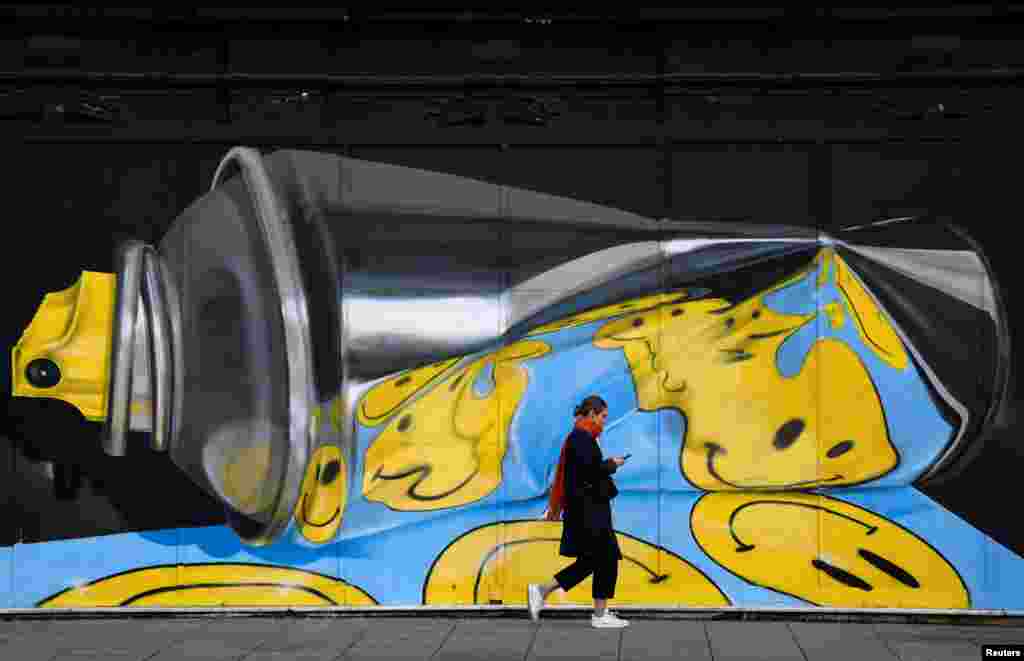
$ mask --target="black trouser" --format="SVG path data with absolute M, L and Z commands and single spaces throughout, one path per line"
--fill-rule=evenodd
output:
M 593 574 L 592 595 L 594 599 L 609 599 L 614 598 L 618 572 L 618 566 L 619 560 L 614 553 L 602 553 L 598 555 L 581 555 L 571 564 L 555 574 L 554 578 L 560 587 L 567 592 Z

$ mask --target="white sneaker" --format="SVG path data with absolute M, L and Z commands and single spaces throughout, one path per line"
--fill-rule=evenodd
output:
M 539 620 L 539 613 L 543 604 L 543 598 L 540 585 L 534 584 L 528 584 L 528 599 L 529 611 L 531 619 L 535 621 Z
M 629 622 L 616 616 L 612 611 L 606 610 L 604 615 L 600 617 L 592 615 L 592 626 L 595 628 L 623 628 L 629 626 Z

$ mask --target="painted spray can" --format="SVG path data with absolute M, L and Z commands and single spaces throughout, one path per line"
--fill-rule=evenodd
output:
M 200 487 L 223 502 L 231 527 L 247 545 L 270 544 L 289 531 L 310 544 L 328 543 L 345 527 L 384 528 L 454 509 L 534 498 L 545 493 L 573 406 L 586 395 L 601 394 L 611 406 L 607 436 L 630 439 L 632 471 L 619 488 L 643 490 L 780 491 L 861 485 L 903 485 L 941 477 L 968 462 L 1006 398 L 1010 359 L 1009 335 L 998 286 L 980 248 L 963 230 L 935 218 L 888 219 L 827 234 L 810 227 L 649 219 L 608 207 L 445 174 L 310 152 L 281 151 L 264 158 L 252 149 L 234 148 L 223 159 L 210 190 L 180 215 L 156 247 L 133 241 L 120 247 L 117 274 L 85 273 L 72 289 L 48 295 L 12 355 L 14 395 L 62 398 L 105 427 L 105 451 L 124 455 L 128 430 L 140 430 Z

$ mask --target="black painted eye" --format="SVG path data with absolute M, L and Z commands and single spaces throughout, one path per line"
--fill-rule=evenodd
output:
M 760 317 L 762 315 L 761 314 L 760 310 L 754 310 L 752 314 L 752 318 L 756 319 Z
M 641 318 L 637 318 L 633 320 L 632 325 L 634 327 L 639 327 L 643 325 L 645 321 Z
M 683 314 L 683 310 L 678 308 L 674 310 L 671 313 L 673 317 L 677 317 Z
M 26 378 L 31 385 L 37 388 L 50 388 L 55 386 L 61 381 L 61 373 L 59 367 L 51 359 L 40 358 L 31 361 L 27 366 L 25 372 Z
M 723 350 L 726 356 L 725 361 L 728 364 L 733 364 L 752 359 L 754 355 L 743 350 Z
M 901 567 L 882 557 L 866 549 L 858 549 L 858 553 L 862 558 L 881 571 L 887 574 L 899 582 L 912 588 L 919 588 L 920 584 L 915 577 Z
M 338 476 L 340 472 L 340 462 L 337 460 L 331 460 L 325 467 L 321 476 L 318 478 L 323 485 L 330 485 Z
M 411 378 L 408 376 L 403 376 L 395 382 L 395 387 L 400 387 L 405 385 L 411 381 Z
M 826 454 L 828 458 L 836 458 L 844 454 L 853 448 L 854 444 L 853 440 L 846 440 L 838 443 L 828 450 Z
M 412 419 L 411 415 L 407 414 L 401 418 L 397 426 L 398 431 L 403 432 L 407 431 L 411 427 Z
M 873 590 L 872 586 L 858 576 L 820 560 L 814 559 L 811 563 L 813 566 L 835 580 L 850 587 L 868 591 Z
M 773 443 L 776 449 L 782 450 L 787 448 L 795 442 L 805 428 L 805 423 L 800 419 L 792 419 L 785 423 L 777 430 Z
M 730 317 L 725 320 L 725 324 L 727 328 L 731 328 L 735 325 L 735 321 L 734 319 Z

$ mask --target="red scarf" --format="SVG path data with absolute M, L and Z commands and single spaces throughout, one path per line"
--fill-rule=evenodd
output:
M 549 499 L 548 510 L 545 519 L 551 521 L 559 521 L 567 502 L 565 491 L 565 470 L 568 441 L 568 436 L 562 447 L 559 461 Z M 588 417 L 580 417 L 575 424 L 575 428 L 585 431 L 596 439 L 600 436 L 604 426 Z

